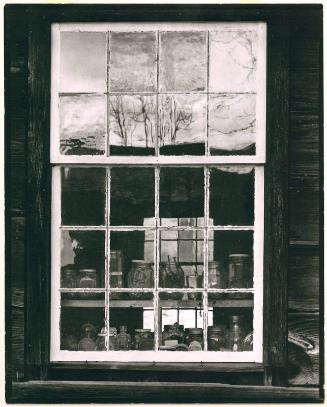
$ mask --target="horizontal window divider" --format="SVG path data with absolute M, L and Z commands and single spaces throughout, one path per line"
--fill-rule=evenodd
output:
M 247 230 L 252 231 L 254 230 L 254 226 L 231 226 L 233 225 L 220 226 L 216 225 L 218 226 L 208 226 L 208 230 L 219 230 L 217 231 L 224 230 Z
M 222 289 L 212 288 L 208 288 L 207 290 L 208 292 L 219 293 L 254 293 L 254 288 L 228 288 Z
M 108 291 L 111 292 L 145 292 L 153 292 L 154 290 L 154 288 L 109 288 Z
M 100 287 L 98 288 L 60 288 L 60 292 L 65 293 L 82 293 L 87 292 L 98 293 L 105 293 L 106 289 L 104 287 L 100 288 Z
M 81 226 L 74 225 L 70 226 L 66 225 L 64 226 L 60 226 L 61 231 L 62 230 L 71 231 L 69 230 L 86 231 L 98 231 L 96 230 L 104 231 L 106 230 L 106 226 L 85 226 L 79 225 Z
M 105 91 L 101 92 L 91 91 L 84 92 L 82 91 L 68 92 L 59 92 L 59 97 L 64 96 L 73 96 L 71 97 L 83 95 L 98 96 L 108 95 L 109 96 L 123 96 L 127 95 L 136 96 L 140 95 L 145 96 L 170 95 L 256 95 L 256 92 L 229 92 L 203 91 L 163 91 L 145 92 L 139 91 L 141 92 L 133 91 L 108 91 L 110 92 Z
M 51 163 L 56 165 L 79 166 L 85 165 L 90 166 L 125 166 L 129 167 L 142 166 L 169 166 L 173 167 L 186 166 L 202 166 L 231 165 L 235 164 L 240 165 L 261 165 L 265 164 L 264 157 L 254 156 L 201 156 L 151 156 L 89 156 L 55 155 L 51 157 Z

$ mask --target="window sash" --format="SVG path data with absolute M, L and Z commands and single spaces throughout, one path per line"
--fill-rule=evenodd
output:
M 110 205 L 109 198 L 110 188 L 109 181 L 111 169 L 107 168 L 106 212 L 106 226 L 61 226 L 61 166 L 54 166 L 52 170 L 52 237 L 51 310 L 51 340 L 50 361 L 118 361 L 195 362 L 254 362 L 261 363 L 263 359 L 263 254 L 264 228 L 264 166 L 255 166 L 254 226 L 209 226 L 209 176 L 208 167 L 205 167 L 205 183 L 204 187 L 205 201 L 205 217 L 204 272 L 204 285 L 202 289 L 196 289 L 195 291 L 204 293 L 203 297 L 204 327 L 203 325 L 204 344 L 207 340 L 207 328 L 208 298 L 206 293 L 213 292 L 253 292 L 253 323 L 254 331 L 252 352 L 206 352 L 187 352 L 187 357 L 179 352 L 151 351 L 130 351 L 126 352 L 116 351 L 94 351 L 90 352 L 80 351 L 60 351 L 60 327 L 61 292 L 82 292 L 82 289 L 60 289 L 60 246 L 62 230 L 105 230 L 105 287 L 92 290 L 105 293 L 104 308 L 108 334 L 109 332 L 110 310 L 109 306 L 110 292 L 122 292 L 139 291 L 135 289 L 110 289 L 109 285 L 110 249 L 110 231 L 118 231 L 155 230 L 155 285 L 153 289 L 141 290 L 154 293 L 153 305 L 155 316 L 154 326 L 155 340 L 155 349 L 158 349 L 158 330 L 160 329 L 158 320 L 159 300 L 159 292 L 168 291 L 175 291 L 175 289 L 163 289 L 158 287 L 159 235 L 158 230 L 178 230 L 187 229 L 187 227 L 173 227 L 169 228 L 160 226 L 143 227 L 137 226 L 109 226 L 109 219 Z M 208 230 L 253 230 L 253 289 L 211 289 L 207 287 L 208 243 Z M 155 215 L 157 222 L 159 218 L 159 167 L 157 167 L 155 185 Z M 188 292 L 194 290 L 185 288 L 176 291 Z

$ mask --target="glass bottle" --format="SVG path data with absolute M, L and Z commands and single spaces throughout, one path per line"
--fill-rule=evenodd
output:
M 232 316 L 231 319 L 230 341 L 230 346 L 232 350 L 237 352 L 242 350 L 242 332 L 240 326 L 240 317 L 238 316 Z
M 116 339 L 117 343 L 117 349 L 120 350 L 129 350 L 130 348 L 131 341 L 131 337 L 127 332 L 127 326 L 123 326 L 125 325 L 119 327 L 119 334 L 118 334 Z

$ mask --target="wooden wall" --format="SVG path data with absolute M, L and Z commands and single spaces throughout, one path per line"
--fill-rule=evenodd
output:
M 309 356 L 290 345 L 289 350 L 290 365 L 289 370 L 290 385 L 317 385 L 319 380 L 319 353 L 317 353 L 319 329 L 319 294 L 320 282 L 319 275 L 320 247 L 319 226 L 321 206 L 320 201 L 320 170 L 319 166 L 321 129 L 319 124 L 322 119 L 321 51 L 322 45 L 321 28 L 318 24 L 306 25 L 301 22 L 290 23 L 290 110 L 289 155 L 289 276 L 288 280 L 289 306 L 289 330 L 293 333 L 304 335 L 315 343 L 313 354 Z M 7 359 L 7 367 L 11 369 L 14 381 L 24 379 L 24 306 L 25 262 L 24 241 L 29 238 L 25 234 L 26 200 L 26 180 L 27 88 L 28 73 L 27 64 L 27 42 L 28 32 L 26 18 L 23 10 L 19 13 L 7 10 L 5 39 L 6 65 L 6 196 L 6 224 L 8 250 L 6 254 L 7 272 L 6 270 L 7 300 L 11 305 L 11 314 L 7 318 L 8 346 L 12 346 L 12 360 Z

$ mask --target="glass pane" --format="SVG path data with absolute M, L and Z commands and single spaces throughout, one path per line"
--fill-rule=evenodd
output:
M 206 89 L 207 73 L 207 61 L 206 32 L 187 32 L 166 32 L 160 34 L 160 70 L 159 74 L 160 80 L 160 91 L 203 91 Z
M 214 32 L 210 32 L 210 66 L 209 70 L 210 74 L 210 91 L 217 92 L 256 92 L 256 73 L 257 51 L 257 35 L 256 31 L 252 31 L 240 26 L 234 25 L 234 27 L 230 27 Z
M 204 213 L 204 173 L 203 168 L 162 168 L 160 171 L 160 218 L 197 217 L 203 217 Z
M 226 94 L 224 95 L 211 95 L 209 103 L 209 146 L 211 155 L 255 155 L 256 151 L 256 96 L 252 94 Z
M 154 287 L 154 231 L 134 231 L 130 232 L 110 232 L 110 282 L 111 288 L 132 288 L 145 289 Z
M 90 32 L 61 32 L 60 36 L 61 40 L 60 57 L 60 92 L 105 92 L 107 88 L 106 81 L 106 60 L 107 56 L 106 45 L 106 33 Z
M 111 194 L 110 221 L 111 225 L 143 225 L 146 219 L 151 219 L 145 222 L 151 222 L 152 217 L 154 223 L 154 216 L 155 212 L 154 208 L 155 190 L 155 176 L 153 168 L 111 168 Z
M 214 231 L 214 259 L 216 268 L 219 269 L 220 279 L 220 286 L 215 288 L 253 288 L 253 231 Z M 209 267 L 215 267 L 209 263 Z
M 105 233 L 102 231 L 61 231 L 61 286 L 64 288 L 77 288 L 86 289 L 100 287 L 104 287 L 105 251 Z
M 224 166 L 210 169 L 210 202 L 209 206 L 210 218 L 213 218 L 214 225 L 254 225 L 254 177 L 255 171 L 253 167 L 239 166 L 233 166 L 223 167 Z
M 70 168 L 66 167 L 61 169 L 61 181 L 62 185 L 61 202 L 61 209 L 62 225 L 104 225 L 105 221 L 105 184 L 106 170 L 103 168 Z
M 154 155 L 154 148 L 156 133 L 156 97 L 143 95 L 113 95 L 109 97 L 109 131 L 110 155 Z
M 136 293 L 122 293 L 116 292 L 110 294 L 110 322 L 111 330 L 109 340 L 109 349 L 123 351 L 131 350 L 146 351 L 154 350 L 154 317 L 153 294 L 151 293 Z
M 160 258 L 159 271 L 159 286 L 165 288 L 203 288 L 203 266 L 204 240 L 204 232 L 200 230 L 160 230 L 159 251 Z M 179 223 L 183 223 L 180 218 Z
M 83 95 L 77 95 L 73 96 L 60 96 L 60 153 L 66 155 L 102 155 L 105 151 L 106 125 L 106 100 L 105 96 Z
M 92 307 L 84 306 L 83 307 L 72 305 L 72 300 L 68 306 L 66 300 L 62 300 L 60 327 L 61 342 L 60 347 L 61 350 L 77 351 L 88 351 L 105 350 L 105 346 L 101 346 L 101 330 L 104 330 L 105 324 L 104 316 L 105 318 L 104 308 L 91 306 Z
M 178 155 L 182 154 L 191 155 L 201 155 L 205 154 L 205 148 L 207 129 L 207 114 L 206 110 L 207 102 L 207 97 L 204 95 L 159 95 L 159 136 L 160 154 L 165 155 Z
M 203 302 L 201 293 L 183 293 L 177 292 L 165 293 L 161 292 L 159 295 L 159 319 L 160 323 L 159 330 L 159 338 L 160 350 L 173 351 L 199 351 L 203 350 Z
M 208 293 L 208 301 L 209 309 L 213 310 L 213 324 L 208 326 L 208 351 L 253 351 L 253 293 L 236 293 L 226 293 L 222 294 L 214 293 Z
M 119 92 L 130 91 L 138 92 L 155 91 L 157 86 L 156 49 L 156 33 L 152 32 L 111 32 L 110 37 L 110 68 L 109 72 L 110 86 L 110 90 Z

